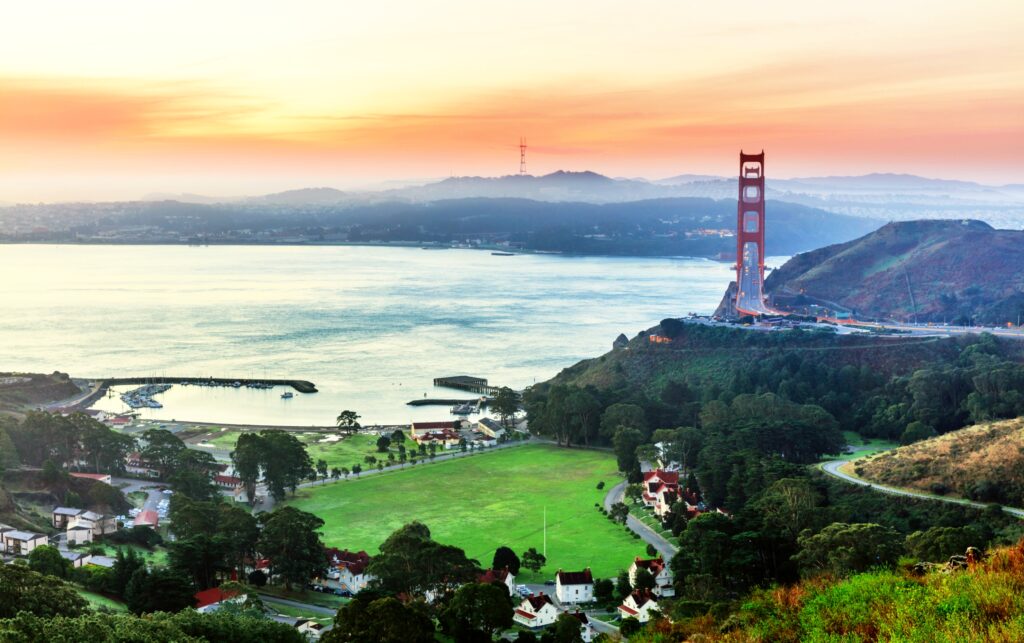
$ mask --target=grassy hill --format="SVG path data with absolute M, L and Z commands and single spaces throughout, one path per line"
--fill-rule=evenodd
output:
M 1024 419 L 1015 419 L 969 427 L 877 455 L 857 465 L 857 473 L 870 481 L 934 493 L 950 493 L 984 501 L 994 501 L 1017 507 L 1024 506 Z
M 1024 640 L 1024 545 L 1023 541 L 1014 546 L 994 550 L 981 562 L 966 569 L 951 571 L 944 566 L 918 576 L 910 566 L 894 571 L 879 571 L 860 574 L 839 581 L 826 577 L 805 581 L 794 586 L 758 591 L 733 614 L 720 620 L 707 616 L 671 624 L 659 622 L 629 640 L 634 643 L 664 643 L 678 641 L 791 643 L 810 642 L 899 641 L 929 643 L 1007 642 Z
M 39 405 L 75 396 L 82 392 L 66 373 L 55 372 L 51 374 L 0 373 L 0 416 L 7 414 L 18 415 L 20 411 L 33 408 Z
M 330 546 L 375 552 L 391 532 L 414 519 L 428 525 L 436 541 L 464 548 L 467 555 L 488 566 L 497 547 L 506 544 L 519 554 L 532 546 L 541 551 L 544 543 L 544 513 L 546 508 L 548 563 L 539 576 L 522 569 L 521 582 L 550 578 L 559 568 L 578 569 L 589 566 L 598 577 L 612 577 L 645 550 L 644 544 L 599 512 L 594 506 L 620 478 L 613 454 L 597 451 L 562 449 L 545 445 L 527 445 L 431 464 L 421 464 L 405 469 L 301 490 L 293 505 L 324 519 L 323 541 Z M 606 482 L 605 490 L 596 489 L 599 481 Z
M 859 239 L 800 254 L 770 274 L 765 286 L 779 304 L 794 305 L 817 303 L 832 308 L 853 309 L 859 317 L 891 318 L 901 320 L 938 321 L 960 318 L 988 324 L 1017 323 L 1018 315 L 1024 313 L 1024 274 L 1019 268 L 1024 262 L 1024 231 L 994 229 L 981 221 L 952 221 L 924 220 L 891 223 Z

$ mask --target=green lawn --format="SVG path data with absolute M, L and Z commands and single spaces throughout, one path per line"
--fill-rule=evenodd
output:
M 84 552 L 92 550 L 96 548 L 103 548 L 105 556 L 116 557 L 118 547 L 126 552 L 130 549 L 135 551 L 138 556 L 155 565 L 167 565 L 167 550 L 160 546 L 156 547 L 152 550 L 148 550 L 138 545 L 130 544 L 114 545 L 98 541 L 90 545 L 77 546 L 76 550 Z
M 478 455 L 301 490 L 293 505 L 324 518 L 323 541 L 329 546 L 374 551 L 393 530 L 414 519 L 425 523 L 438 541 L 463 547 L 468 555 L 487 567 L 497 546 L 506 545 L 520 553 L 530 547 L 543 548 L 544 508 L 547 512 L 547 541 L 548 563 L 538 576 L 523 569 L 519 581 L 528 582 L 551 578 L 557 569 L 578 569 L 589 566 L 597 577 L 610 577 L 628 566 L 634 555 L 645 555 L 645 542 L 635 539 L 595 509 L 607 490 L 621 479 L 612 453 L 562 449 L 546 445 L 528 445 Z M 595 488 L 602 479 L 607 484 L 604 491 Z
M 880 452 L 895 449 L 900 445 L 896 442 L 872 438 L 866 439 L 861 437 L 858 433 L 850 431 L 844 431 L 843 434 L 847 444 L 855 448 L 852 453 L 832 454 L 823 457 L 823 461 L 836 460 L 836 459 L 853 460 Z
M 81 588 L 75 588 L 76 592 L 88 601 L 91 607 L 95 609 L 103 607 L 115 612 L 126 613 L 128 610 L 124 603 Z
M 320 459 L 326 460 L 330 467 L 342 467 L 351 468 L 355 464 L 366 466 L 363 459 L 367 455 L 373 455 L 379 459 L 387 459 L 387 453 L 378 453 L 376 449 L 377 435 L 358 434 L 333 442 L 320 442 L 329 436 L 340 436 L 338 432 L 292 432 L 307 448 L 307 452 L 314 463 Z M 204 442 L 226 450 L 233 450 L 241 431 L 232 429 L 223 431 L 215 437 Z M 414 444 L 408 441 L 405 446 L 409 447 Z

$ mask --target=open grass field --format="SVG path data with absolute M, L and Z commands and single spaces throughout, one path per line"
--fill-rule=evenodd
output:
M 621 479 L 612 453 L 563 449 L 546 445 L 529 445 L 392 472 L 301 490 L 293 505 L 324 519 L 323 539 L 326 545 L 377 552 L 379 544 L 394 530 L 415 519 L 427 524 L 436 540 L 460 547 L 486 567 L 498 546 L 507 545 L 519 554 L 531 546 L 542 550 L 545 506 L 547 514 L 547 566 L 536 576 L 523 569 L 518 582 L 532 582 L 552 578 L 556 570 L 590 567 L 597 577 L 610 577 L 628 566 L 634 556 L 645 554 L 645 544 L 599 513 L 593 504 L 601 502 L 607 490 Z M 595 489 L 599 480 L 607 483 L 604 490 Z
M 345 467 L 350 468 L 355 464 L 365 465 L 363 460 L 366 455 L 373 455 L 379 459 L 386 459 L 387 454 L 377 452 L 376 445 L 377 435 L 358 434 L 335 441 L 334 437 L 341 436 L 336 432 L 310 432 L 292 432 L 307 448 L 307 452 L 314 463 L 320 459 L 325 459 L 330 467 Z M 215 448 L 229 451 L 233 450 L 239 436 L 243 431 L 236 429 L 229 429 L 218 432 L 215 437 L 204 440 L 202 444 L 212 444 Z

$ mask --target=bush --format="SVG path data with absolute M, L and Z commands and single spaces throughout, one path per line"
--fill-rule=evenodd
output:
M 599 481 L 596 487 L 599 491 L 600 490 L 604 489 L 605 485 L 605 483 L 602 479 L 602 481 Z
M 266 573 L 261 570 L 255 570 L 248 575 L 248 580 L 250 584 L 256 587 L 262 587 L 266 585 L 268 579 Z

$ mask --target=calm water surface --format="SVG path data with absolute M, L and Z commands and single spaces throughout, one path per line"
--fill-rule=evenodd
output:
M 731 276 L 730 265 L 701 259 L 580 258 L 545 255 L 493 256 L 485 251 L 368 247 L 0 246 L 0 371 L 66 371 L 77 377 L 164 375 L 309 379 L 321 392 L 283 400 L 279 390 L 226 390 L 176 386 L 158 398 L 165 407 L 143 415 L 163 419 L 302 425 L 332 423 L 339 409 L 356 409 L 368 423 L 450 418 L 447 407 L 408 407 L 406 401 L 424 396 L 465 397 L 463 393 L 433 388 L 433 377 L 466 373 L 518 388 L 546 379 L 579 360 L 604 353 L 621 331 L 630 336 L 666 317 L 714 310 Z M 100 401 L 103 408 L 122 410 L 124 406 L 116 398 Z

